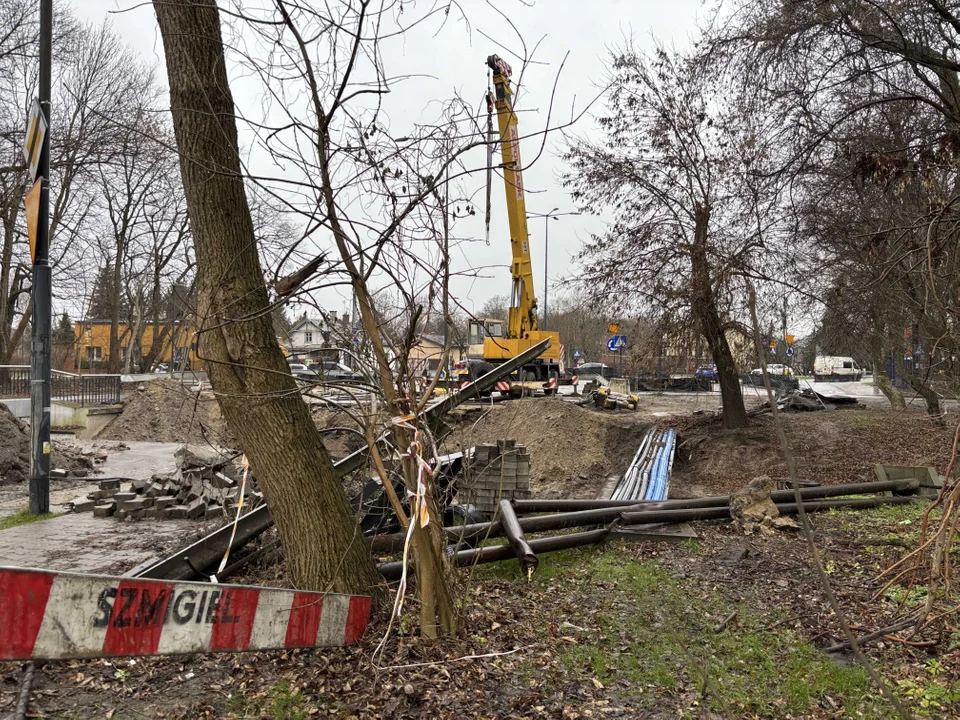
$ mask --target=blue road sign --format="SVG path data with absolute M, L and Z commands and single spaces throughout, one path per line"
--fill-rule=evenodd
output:
M 793 347 L 788 345 L 785 351 L 785 356 L 787 357 L 791 357 L 794 355 L 794 351 Z
M 579 350 L 575 350 L 573 355 L 575 359 L 581 357 L 581 353 Z
M 612 353 L 613 353 L 627 346 L 627 340 L 626 336 L 620 335 L 616 335 L 608 339 L 607 344 L 607 350 Z

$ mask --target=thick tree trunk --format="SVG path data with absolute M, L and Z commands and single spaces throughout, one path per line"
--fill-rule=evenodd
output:
M 195 245 L 198 271 L 198 312 L 200 350 L 226 421 L 250 460 L 283 541 L 287 566 L 294 584 L 301 589 L 380 594 L 381 581 L 343 489 L 292 377 L 273 333 L 254 231 L 240 170 L 234 108 L 227 77 L 216 0 L 155 0 L 154 5 L 164 44 L 175 133 Z
M 878 347 L 873 349 L 871 360 L 874 367 L 874 381 L 876 385 L 888 400 L 893 410 L 904 410 L 906 407 L 905 399 L 901 390 L 895 386 L 887 376 L 884 362 Z
M 691 251 L 691 269 L 692 311 L 706 340 L 717 368 L 721 394 L 724 427 L 730 429 L 748 427 L 749 421 L 746 412 L 737 369 L 726 335 L 725 328 L 718 310 L 710 276 L 710 265 L 707 253 L 707 235 L 710 213 L 710 207 L 698 205 L 695 210 L 695 231 Z

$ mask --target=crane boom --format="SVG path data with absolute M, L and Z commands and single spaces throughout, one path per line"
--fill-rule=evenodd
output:
M 488 111 L 491 115 L 496 108 L 500 134 L 500 143 L 511 243 L 511 266 L 512 288 L 506 329 L 503 333 L 502 321 L 488 319 L 470 322 L 470 347 L 475 348 L 482 342 L 482 359 L 492 364 L 507 362 L 545 340 L 550 340 L 549 347 L 517 370 L 509 379 L 509 394 L 515 396 L 541 391 L 549 396 L 556 393 L 562 366 L 563 348 L 558 333 L 539 329 L 528 231 L 516 115 L 511 102 L 512 90 L 510 84 L 511 67 L 496 55 L 487 57 L 487 65 L 493 72 L 494 94 L 488 94 Z M 468 350 L 474 358 L 474 351 Z
M 537 299 L 534 293 L 533 275 L 526 215 L 523 183 L 516 115 L 511 104 L 512 91 L 509 79 L 512 73 L 510 66 L 495 54 L 487 57 L 487 64 L 493 72 L 495 100 L 501 143 L 502 168 L 504 176 L 508 219 L 511 238 L 512 262 L 511 266 L 512 284 L 507 333 L 507 338 L 528 338 L 530 332 L 538 330 Z

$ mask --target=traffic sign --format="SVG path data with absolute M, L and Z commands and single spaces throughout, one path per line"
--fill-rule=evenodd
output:
M 581 357 L 581 353 L 579 350 L 575 350 L 573 354 L 574 358 L 578 358 Z
M 607 327 L 609 333 L 615 335 L 619 333 L 620 325 L 619 323 L 610 323 Z
M 775 355 L 777 354 L 777 347 L 775 343 L 771 342 L 770 345 L 770 354 Z
M 785 356 L 788 357 L 792 357 L 794 354 L 794 350 L 792 346 L 788 345 L 785 352 Z
M 26 140 L 23 150 L 23 156 L 29 168 L 31 180 L 35 181 L 37 177 L 40 156 L 44 138 L 47 130 L 47 125 L 42 113 L 39 101 L 34 99 L 31 108 L 27 126 Z
M 35 261 L 36 251 L 36 239 L 39 222 L 39 208 L 42 180 L 37 180 L 25 196 L 25 203 L 26 219 L 31 259 Z
M 786 334 L 785 338 L 787 345 L 792 345 L 795 338 L 795 336 L 794 335 Z
M 608 339 L 607 344 L 607 350 L 612 353 L 624 348 L 627 344 L 627 338 L 623 335 L 616 335 Z

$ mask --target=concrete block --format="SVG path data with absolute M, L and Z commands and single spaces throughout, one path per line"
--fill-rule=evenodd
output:
M 168 519 L 182 519 L 186 518 L 187 506 L 179 504 L 164 508 L 164 516 Z
M 162 510 L 162 509 L 170 507 L 176 504 L 177 499 L 173 496 L 162 496 L 160 497 L 154 498 L 154 507 Z
M 119 490 L 121 481 L 118 479 L 109 479 L 100 481 L 99 485 L 101 490 Z
M 54 469 L 51 469 L 49 474 L 51 479 L 65 479 L 68 475 L 66 470 L 58 468 Z
M 197 519 L 201 517 L 205 514 L 207 506 L 203 499 L 199 498 L 194 500 L 187 506 L 186 517 L 190 519 Z
M 234 487 L 236 485 L 236 481 L 220 472 L 213 473 L 211 480 L 211 484 L 216 488 L 221 489 Z
M 114 512 L 114 518 L 122 520 L 128 518 L 129 512 L 122 509 L 119 509 Z
M 145 510 L 141 508 L 141 509 L 126 511 L 131 519 L 143 519 L 145 516 Z
M 104 504 L 94 506 L 93 513 L 95 517 L 109 517 L 115 514 L 115 503 L 111 502 Z
M 149 518 L 162 518 L 164 515 L 164 510 L 160 508 L 155 507 L 151 507 L 144 510 L 144 517 Z
M 204 519 L 211 519 L 220 518 L 224 516 L 224 511 L 221 507 L 213 506 L 207 506 L 204 515 Z
M 126 501 L 135 499 L 137 496 L 137 494 L 133 492 L 118 492 L 112 497 L 116 502 L 121 503 Z
M 71 503 L 73 508 L 73 512 L 79 513 L 92 511 L 96 505 L 96 501 L 92 499 L 80 498 L 76 498 Z
M 136 498 L 124 501 L 119 504 L 119 509 L 129 512 L 140 510 L 144 508 L 145 498 Z
M 149 481 L 142 479 L 135 479 L 132 484 L 135 492 L 139 493 L 143 493 Z

